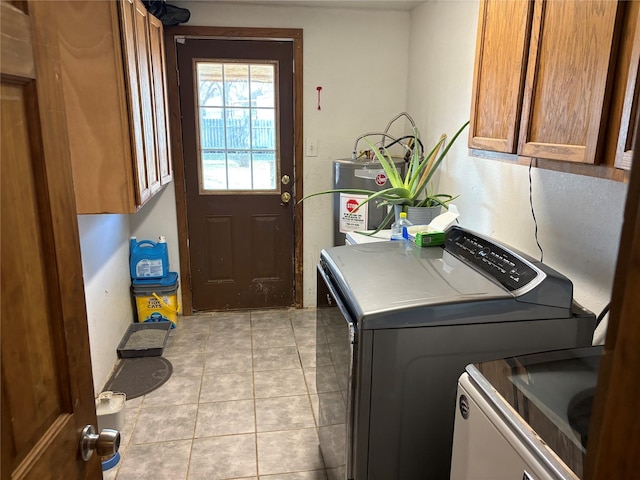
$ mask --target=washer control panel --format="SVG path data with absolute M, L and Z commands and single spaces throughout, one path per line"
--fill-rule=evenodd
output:
M 504 246 L 498 244 L 486 238 L 459 227 L 455 226 L 447 230 L 445 241 L 445 249 L 455 256 L 496 280 L 512 293 L 523 289 L 527 290 L 538 284 L 544 278 L 545 274 L 530 262 L 524 259 Z

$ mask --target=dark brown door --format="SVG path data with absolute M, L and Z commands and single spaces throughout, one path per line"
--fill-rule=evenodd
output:
M 29 16 L 3 1 L 0 5 L 1 31 L 1 211 L 1 347 L 2 367 L 1 414 L 2 445 L 1 479 L 101 479 L 99 456 L 93 455 L 89 462 L 84 462 L 79 455 L 79 434 L 84 425 L 96 422 L 77 222 L 67 135 L 61 126 L 65 125 L 55 31 L 48 10 L 56 5 L 49 2 L 20 2 L 29 12 Z
M 294 220 L 293 63 L 293 42 L 283 41 L 222 40 L 187 38 L 177 43 L 177 56 L 180 91 L 187 214 L 193 307 L 194 311 L 292 306 L 294 301 Z

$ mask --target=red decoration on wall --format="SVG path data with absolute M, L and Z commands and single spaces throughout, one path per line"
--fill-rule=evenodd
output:
M 321 85 L 316 87 L 318 94 L 317 105 L 317 109 L 320 110 L 321 110 L 320 99 L 320 93 L 322 89 Z

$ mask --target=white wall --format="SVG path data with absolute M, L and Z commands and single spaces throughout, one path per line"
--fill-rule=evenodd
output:
M 589 177 L 537 169 L 532 169 L 533 201 L 545 262 L 570 278 L 574 284 L 574 295 L 578 302 L 598 314 L 610 299 L 627 188 L 627 184 Z M 464 121 L 469 119 L 478 12 L 478 1 L 433 1 L 412 10 L 408 106 L 424 136 L 436 138 L 442 131 L 452 135 Z M 528 167 L 469 157 L 467 146 L 468 130 L 446 159 L 439 181 L 439 191 L 461 195 L 457 202 L 461 213 L 460 222 L 465 226 L 503 241 L 535 257 L 541 258 L 534 239 L 534 225 L 529 204 Z
M 131 282 L 129 267 L 129 237 L 136 234 L 138 241 L 145 239 L 157 241 L 159 235 L 165 235 L 168 247 L 171 271 L 179 271 L 178 246 L 175 207 L 174 186 L 170 184 L 154 197 L 138 213 L 131 215 L 79 215 L 78 219 L 89 334 L 94 386 L 96 394 L 100 392 L 110 375 L 117 359 L 117 347 L 128 327 L 137 317 L 137 310 L 130 290 Z
M 134 320 L 134 314 L 130 291 L 129 260 L 129 215 L 79 215 L 78 220 L 85 292 L 93 376 L 95 393 L 99 393 L 110 375 L 117 357 L 116 349 L 129 324 Z
M 192 14 L 188 25 L 303 28 L 303 79 L 304 137 L 318 139 L 318 157 L 304 157 L 304 194 L 332 188 L 332 160 L 349 157 L 356 137 L 365 132 L 383 130 L 390 119 L 405 108 L 410 16 L 406 11 L 375 11 L 321 8 L 231 5 L 202 2 L 172 2 L 177 6 L 188 8 Z M 315 268 L 321 248 L 333 245 L 331 196 L 322 196 L 303 202 L 304 212 L 304 306 L 314 306 L 316 286 Z M 321 110 L 317 110 L 317 86 L 321 86 Z
M 142 209 L 135 214 L 130 215 L 130 229 L 131 235 L 136 236 L 137 241 L 145 240 L 158 241 L 158 237 L 162 234 L 165 238 L 167 243 L 170 271 L 180 273 L 179 252 L 175 198 L 175 184 L 172 182 L 164 187 L 162 191 L 149 200 Z M 181 285 L 179 285 L 178 292 L 178 299 L 180 297 Z

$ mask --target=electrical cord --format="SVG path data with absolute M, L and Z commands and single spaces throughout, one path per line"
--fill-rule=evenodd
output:
M 540 258 L 540 262 L 543 262 L 543 250 L 538 240 L 538 227 L 534 209 L 533 205 L 532 190 L 532 174 L 531 176 L 533 158 L 531 158 L 530 161 L 528 173 L 529 183 L 529 196 L 531 211 L 535 227 L 534 234 L 536 242 L 541 254 Z M 597 328 L 609 311 L 610 310 L 611 302 L 609 302 L 602 310 L 596 319 L 596 323 L 595 327 Z
M 596 319 L 596 327 L 599 325 L 609 311 L 610 310 L 611 302 L 609 302 L 603 309 Z
M 529 182 L 529 195 L 530 205 L 532 216 L 534 223 L 534 235 L 536 243 L 540 252 L 540 262 L 543 262 L 544 253 L 540 243 L 538 239 L 538 226 L 533 204 L 532 191 L 532 174 L 531 176 L 533 158 L 531 158 L 530 161 L 528 174 Z

